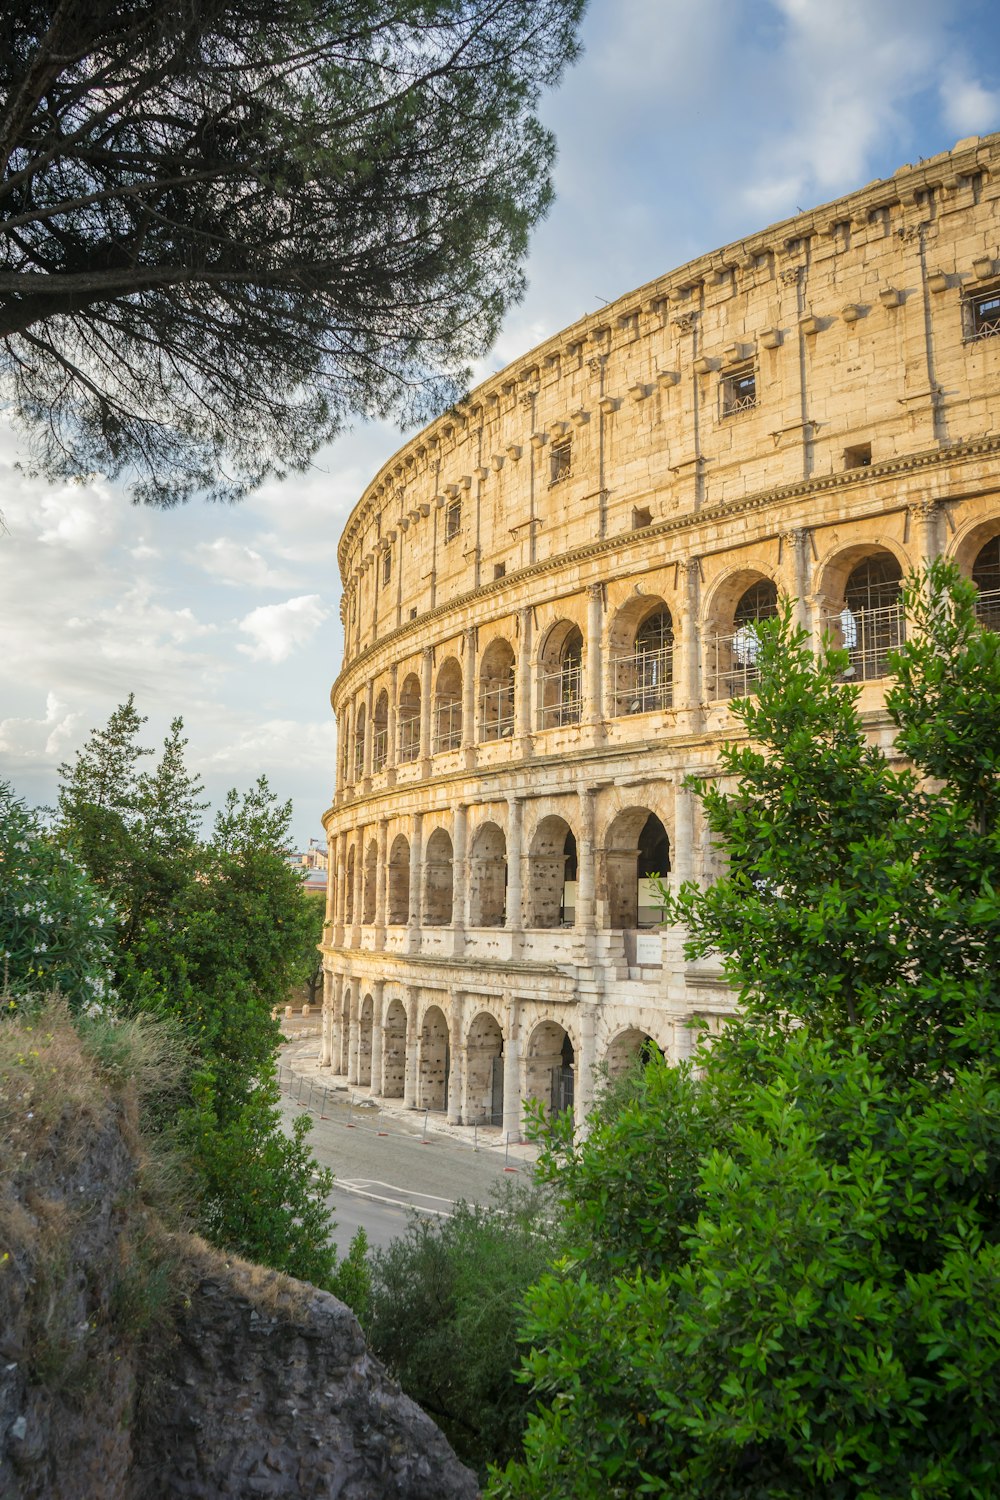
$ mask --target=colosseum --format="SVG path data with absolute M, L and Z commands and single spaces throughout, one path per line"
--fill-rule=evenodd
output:
M 662 924 L 656 882 L 710 881 L 719 863 L 687 780 L 713 776 L 719 743 L 736 732 L 729 701 L 754 690 L 757 621 L 773 614 L 783 593 L 815 640 L 830 631 L 847 649 L 871 735 L 888 733 L 882 700 L 887 651 L 906 631 L 898 596 L 901 577 L 933 554 L 946 553 L 979 585 L 982 618 L 1000 624 L 1000 437 L 997 426 L 1000 361 L 1000 136 L 972 139 L 857 192 L 704 256 L 584 318 L 493 377 L 403 446 L 361 495 L 339 544 L 346 653 L 331 694 L 338 730 L 336 793 L 324 820 L 330 852 L 321 1061 L 358 1091 L 519 1135 L 526 1100 L 585 1116 L 598 1064 L 614 1072 L 653 1042 L 672 1060 L 689 1054 L 697 1026 L 719 1027 L 733 1003 L 717 969 L 684 960 L 683 933 Z

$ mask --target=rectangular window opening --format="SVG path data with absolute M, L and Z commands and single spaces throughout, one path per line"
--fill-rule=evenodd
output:
M 983 338 L 1000 334 L 1000 286 L 994 286 L 988 290 L 981 291 L 967 297 L 964 302 L 964 313 L 966 338 L 972 340 Z
M 461 500 L 457 499 L 450 502 L 446 509 L 445 520 L 445 542 L 451 541 L 459 535 L 461 530 Z
M 383 553 L 382 564 L 382 584 L 384 588 L 390 583 L 392 568 L 392 556 L 391 551 L 388 547 Z
M 844 450 L 844 467 L 848 470 L 870 466 L 872 462 L 872 451 L 870 443 L 851 446 Z
M 494 581 L 504 578 L 506 573 L 506 564 L 502 562 L 494 565 L 493 570 L 493 575 Z
M 752 368 L 747 368 L 727 374 L 722 380 L 722 416 L 735 415 L 755 408 L 757 404 L 756 371 Z
M 634 531 L 642 529 L 652 524 L 652 513 L 650 508 L 646 507 L 633 507 L 632 514 L 632 530 Z
M 571 472 L 571 440 L 566 438 L 552 444 L 550 451 L 550 484 L 555 484 L 568 477 Z

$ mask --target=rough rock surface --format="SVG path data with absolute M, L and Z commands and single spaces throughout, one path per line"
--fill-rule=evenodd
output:
M 149 1427 L 133 1493 L 136 1500 L 159 1500 L 177 1496 L 208 1500 L 221 1496 L 354 1500 L 406 1497 L 410 1500 L 473 1500 L 479 1491 L 474 1477 L 458 1460 L 431 1420 L 407 1398 L 368 1352 L 359 1325 L 348 1308 L 328 1294 L 236 1262 L 226 1267 L 206 1254 L 205 1271 L 180 1321 L 166 1373 L 156 1393 L 156 1419 Z

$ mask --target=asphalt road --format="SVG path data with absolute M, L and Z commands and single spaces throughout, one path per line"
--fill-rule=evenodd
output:
M 440 1214 L 449 1212 L 459 1197 L 474 1202 L 486 1202 L 495 1183 L 514 1173 L 505 1172 L 504 1151 L 495 1140 L 474 1150 L 471 1141 L 435 1132 L 432 1116 L 425 1141 L 422 1137 L 423 1115 L 378 1117 L 377 1111 L 351 1105 L 347 1092 L 327 1093 L 323 1119 L 317 1112 L 325 1094 L 316 1087 L 310 1113 L 313 1123 L 308 1142 L 318 1162 L 332 1170 L 337 1182 L 329 1201 L 338 1223 L 337 1244 L 342 1254 L 358 1226 L 364 1226 L 371 1244 L 383 1247 L 405 1230 L 409 1210 Z M 304 1111 L 293 1095 L 309 1098 L 309 1084 L 281 1096 L 282 1117 L 288 1124 Z M 513 1156 L 508 1164 L 522 1175 L 531 1170 L 522 1156 Z

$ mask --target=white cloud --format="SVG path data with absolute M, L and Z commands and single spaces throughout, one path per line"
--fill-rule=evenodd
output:
M 940 84 L 942 111 L 947 123 L 957 136 L 986 133 L 996 128 L 1000 122 L 1000 90 L 986 88 L 976 79 L 954 67 L 948 71 Z
M 322 604 L 319 594 L 297 596 L 280 604 L 258 607 L 239 622 L 239 629 L 254 638 L 253 646 L 240 645 L 238 649 L 256 660 L 277 663 L 285 660 L 296 650 L 308 643 L 332 612 Z
M 53 692 L 47 694 L 44 716 L 40 719 L 28 717 L 12 717 L 0 721 L 0 750 L 12 765 L 57 761 L 73 746 L 82 714 L 70 710 Z
M 222 746 L 201 762 L 207 771 L 256 777 L 262 768 L 283 768 L 294 765 L 297 771 L 310 770 L 329 771 L 332 786 L 335 763 L 335 727 L 332 716 L 327 721 L 317 722 L 278 718 L 268 719 L 255 723 L 233 733 Z
M 199 544 L 194 550 L 193 556 L 196 563 L 217 582 L 227 585 L 257 588 L 277 588 L 286 589 L 295 585 L 296 580 L 293 574 L 271 567 L 261 552 L 250 546 L 238 543 L 228 537 L 219 537 L 212 541 Z

